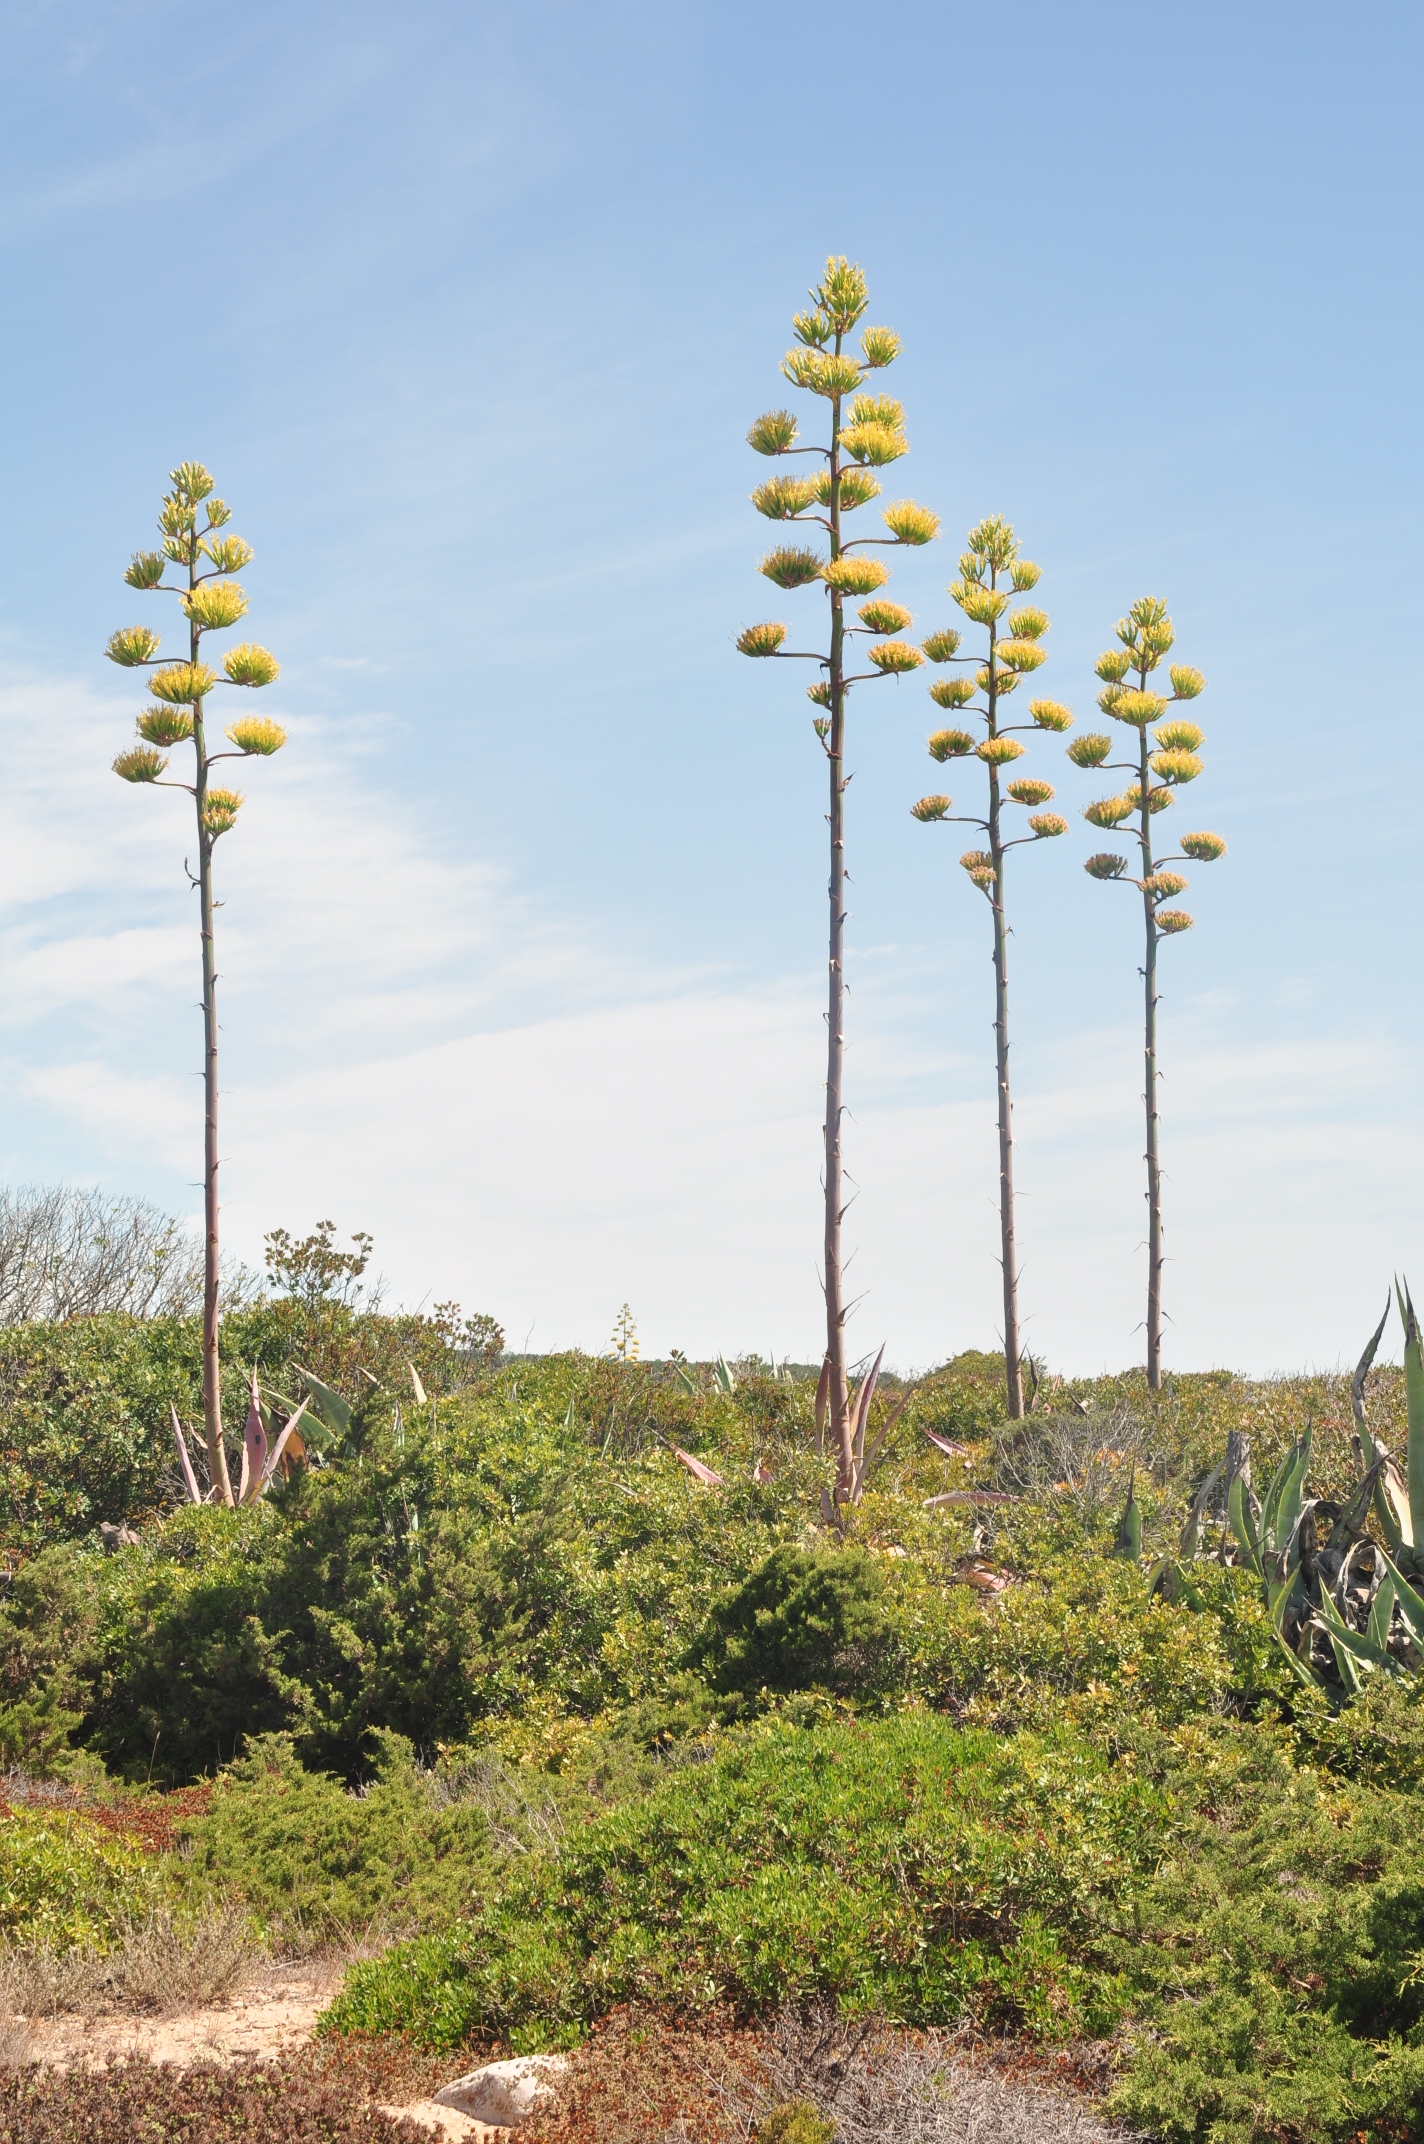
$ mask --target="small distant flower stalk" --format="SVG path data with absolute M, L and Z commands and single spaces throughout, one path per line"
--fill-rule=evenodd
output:
M 1188 860 L 1208 864 L 1226 853 L 1226 841 L 1209 831 L 1183 834 L 1177 854 L 1154 857 L 1151 820 L 1173 804 L 1175 791 L 1204 771 L 1199 752 L 1204 734 L 1194 722 L 1167 714 L 1172 705 L 1196 699 L 1206 686 L 1201 672 L 1181 663 L 1169 667 L 1170 695 L 1153 692 L 1148 682 L 1174 644 L 1174 629 L 1164 600 L 1145 596 L 1115 628 L 1120 646 L 1101 655 L 1095 667 L 1102 685 L 1097 704 L 1103 712 L 1138 736 L 1133 759 L 1112 763 L 1113 737 L 1098 732 L 1085 735 L 1068 747 L 1068 755 L 1079 767 L 1124 772 L 1134 777 L 1122 793 L 1095 801 L 1083 815 L 1096 828 L 1110 830 L 1134 821 L 1141 876 L 1132 877 L 1126 857 L 1105 851 L 1088 858 L 1085 868 L 1096 880 L 1134 885 L 1142 896 L 1145 932 L 1144 1033 L 1147 1200 L 1149 1208 L 1147 1338 L 1147 1382 L 1153 1392 L 1160 1390 L 1163 1240 L 1159 1138 L 1157 1020 L 1157 951 L 1160 940 L 1193 927 L 1190 913 L 1167 905 L 1187 890 L 1187 880 L 1167 867 Z
M 927 544 L 938 535 L 939 517 L 909 500 L 883 509 L 887 537 L 843 539 L 843 518 L 881 493 L 875 472 L 907 453 L 903 407 L 889 396 L 862 392 L 872 374 L 893 362 L 903 346 L 891 329 L 864 328 L 857 357 L 845 345 L 869 305 L 865 276 L 844 258 L 832 258 L 807 310 L 793 320 L 798 345 L 784 359 L 782 373 L 796 387 L 822 397 L 828 406 L 827 445 L 799 446 L 797 419 L 787 410 L 770 411 L 747 434 L 753 450 L 770 457 L 810 454 L 821 464 L 814 475 L 775 475 L 751 495 L 758 510 L 773 522 L 813 523 L 826 533 L 827 549 L 785 546 L 771 550 L 761 562 L 761 572 L 781 589 L 821 586 L 828 598 L 828 644 L 824 652 L 787 649 L 784 623 L 751 625 L 738 637 L 739 652 L 752 657 L 812 660 L 822 673 L 807 693 L 818 710 L 812 724 L 828 763 L 830 828 L 828 1038 L 824 1148 L 824 1283 L 827 1341 L 821 1382 L 831 1443 L 837 1457 L 837 1506 L 859 1500 L 861 1466 L 847 1370 L 841 1226 L 845 1204 L 841 1133 L 843 1111 L 846 697 L 853 686 L 917 669 L 924 656 L 902 636 L 912 622 L 910 612 L 878 595 L 889 576 L 887 565 L 866 555 L 871 547 Z M 870 635 L 866 673 L 847 674 L 855 635 Z M 862 598 L 854 623 L 847 623 L 846 598 Z
M 206 698 L 218 687 L 260 688 L 276 680 L 280 667 L 267 650 L 248 642 L 227 650 L 220 674 L 201 659 L 204 636 L 234 626 L 248 611 L 247 592 L 231 577 L 249 563 L 254 553 L 242 538 L 218 534 L 232 517 L 203 465 L 189 462 L 174 470 L 159 515 L 162 549 L 136 554 L 123 579 L 136 590 L 176 594 L 190 630 L 188 661 L 159 661 L 160 636 L 145 626 L 125 628 L 113 634 L 105 653 L 124 668 L 147 670 L 155 701 L 136 718 L 139 743 L 118 754 L 113 770 L 129 783 L 184 788 L 195 800 L 198 871 L 187 875 L 199 894 L 203 991 L 205 1127 L 205 1274 L 203 1324 L 204 1422 L 211 1478 L 220 1502 L 234 1504 L 223 1439 L 219 1375 L 218 1046 L 212 860 L 214 845 L 236 822 L 243 795 L 211 781 L 212 768 L 222 759 L 272 756 L 286 741 L 281 725 L 261 715 L 242 716 L 224 732 L 233 750 L 210 752 L 205 710 Z M 164 780 L 168 749 L 190 741 L 194 752 L 192 782 Z M 187 580 L 164 578 L 171 565 Z
M 1068 708 L 1044 698 L 1029 702 L 1030 722 L 1015 724 L 1003 721 L 1003 702 L 1047 660 L 1041 641 L 1050 623 L 1045 613 L 1031 604 L 1010 605 L 1036 587 L 1041 569 L 1021 556 L 1014 530 L 1002 516 L 991 516 L 970 531 L 957 580 L 948 591 L 971 622 L 987 630 L 987 647 L 983 655 L 961 654 L 962 635 L 951 628 L 930 634 L 922 650 L 935 664 L 972 666 L 972 674 L 946 677 L 929 688 L 936 706 L 965 715 L 982 726 L 982 737 L 960 727 L 938 731 L 929 738 L 929 754 L 940 763 L 973 756 L 984 766 L 987 778 L 986 816 L 953 815 L 951 798 L 937 794 L 921 798 L 911 810 L 920 822 L 969 824 L 983 831 L 988 847 L 969 851 L 959 859 L 972 883 L 984 894 L 992 912 L 1004 1336 L 1007 1408 L 1011 1420 L 1024 1414 L 1016 1241 L 1008 1000 L 1005 859 L 1012 848 L 1062 836 L 1068 825 L 1058 814 L 1037 809 L 1054 798 L 1053 785 L 1035 777 L 1004 778 L 1026 750 L 1017 737 L 1033 731 L 1063 732 L 1074 720 Z M 1005 837 L 1004 802 L 1029 808 L 1028 834 Z

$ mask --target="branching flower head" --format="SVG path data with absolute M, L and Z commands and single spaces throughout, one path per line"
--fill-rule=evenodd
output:
M 920 650 L 906 641 L 890 640 L 871 646 L 866 650 L 867 658 L 883 674 L 905 674 L 923 665 L 924 658 Z
M 778 476 L 766 481 L 751 494 L 752 502 L 759 512 L 772 520 L 783 520 L 803 514 L 816 503 L 817 487 L 814 479 L 797 476 Z
M 1194 860 L 1202 862 L 1218 861 L 1226 852 L 1227 845 L 1223 838 L 1211 832 L 1193 832 L 1181 836 L 1180 845 L 1183 853 Z
M 808 347 L 819 349 L 834 336 L 834 328 L 832 322 L 821 310 L 801 311 L 793 316 L 793 329 L 801 343 Z
M 232 829 L 244 799 L 241 793 L 225 788 L 212 788 L 207 791 L 203 804 L 202 821 L 204 830 L 213 840 Z
M 194 724 L 191 712 L 187 706 L 154 706 L 143 711 L 135 721 L 138 735 L 151 745 L 166 747 L 191 739 L 194 733 Z
M 1084 866 L 1086 872 L 1096 879 L 1105 881 L 1121 879 L 1127 868 L 1127 861 L 1125 857 L 1108 852 L 1100 852 L 1087 859 Z
M 883 467 L 900 458 L 908 451 L 908 442 L 903 432 L 884 425 L 872 423 L 853 423 L 840 431 L 839 442 L 844 452 L 856 463 L 872 467 Z
M 969 732 L 955 729 L 945 729 L 932 734 L 928 741 L 928 749 L 932 758 L 941 763 L 953 758 L 962 757 L 974 752 L 976 739 Z
M 994 884 L 996 876 L 992 856 L 985 851 L 968 851 L 958 861 L 974 883 L 985 891 Z
M 1022 777 L 1007 784 L 1006 793 L 1013 801 L 1026 806 L 1041 805 L 1051 800 L 1054 794 L 1053 784 L 1040 778 Z
M 912 501 L 906 500 L 893 504 L 884 510 L 882 517 L 884 523 L 898 543 L 916 546 L 922 546 L 936 539 L 940 529 L 940 516 Z
M 947 590 L 958 605 L 973 622 L 986 626 L 997 621 L 1008 608 L 1010 599 L 1006 592 L 989 589 L 968 581 L 962 580 Z
M 848 595 L 861 596 L 872 594 L 889 579 L 889 569 L 880 561 L 864 557 L 854 556 L 827 562 L 821 569 L 821 578 L 832 589 Z
M 998 766 L 1010 763 L 1023 756 L 1025 748 L 1017 739 L 1005 736 L 996 736 L 983 739 L 976 747 L 976 756 L 990 766 Z
M 1018 542 L 1010 523 L 1002 515 L 993 515 L 985 518 L 970 531 L 967 540 L 969 552 L 998 572 L 1010 567 L 1018 556 Z
M 923 823 L 928 823 L 944 819 L 952 806 L 952 799 L 946 795 L 934 794 L 922 798 L 910 807 L 912 816 Z
M 254 644 L 242 644 L 227 652 L 223 660 L 223 668 L 229 680 L 234 684 L 250 687 L 262 687 L 274 682 L 280 672 L 280 666 L 270 652 Z
M 1149 787 L 1147 794 L 1147 807 L 1150 814 L 1157 814 L 1174 803 L 1171 787 L 1165 786 Z M 1124 797 L 1131 810 L 1135 812 L 1141 807 L 1142 791 L 1140 783 L 1131 783 L 1124 792 Z
M 1031 815 L 1027 823 L 1038 839 L 1055 838 L 1068 833 L 1068 822 L 1058 814 L 1046 812 Z
M 283 747 L 287 740 L 285 730 L 276 721 L 264 716 L 254 715 L 241 718 L 225 731 L 227 738 L 243 753 L 256 756 L 270 756 Z
M 1085 733 L 1066 748 L 1069 759 L 1080 768 L 1094 768 L 1104 763 L 1110 756 L 1112 749 L 1112 738 L 1101 733 Z
M 824 680 L 820 680 L 806 687 L 806 696 L 815 704 L 824 708 L 830 708 L 832 698 L 830 684 Z
M 764 455 L 777 455 L 787 452 L 793 445 L 798 435 L 798 423 L 793 413 L 784 409 L 766 412 L 754 422 L 747 434 L 747 442 L 756 451 Z
M 954 658 L 962 643 L 962 635 L 951 629 L 941 629 L 927 636 L 922 644 L 923 651 L 928 659 L 935 663 L 944 663 Z
M 1072 726 L 1074 718 L 1070 710 L 1060 703 L 1045 699 L 1035 699 L 1029 703 L 1029 711 L 1035 723 L 1042 729 L 1062 734 Z
M 1027 593 L 1036 587 L 1041 577 L 1041 569 L 1034 563 L 1026 559 L 1014 558 L 1009 569 L 1010 584 L 1016 592 Z
M 1158 720 L 1164 713 L 1168 702 L 1160 696 L 1145 690 L 1122 688 L 1114 691 L 1111 707 L 1107 709 L 1116 719 L 1141 729 Z M 1106 695 L 1100 695 L 1100 705 L 1106 699 Z
M 1085 809 L 1083 816 L 1092 825 L 1104 830 L 1111 829 L 1125 822 L 1131 815 L 1134 808 L 1133 802 L 1126 794 L 1095 801 Z
M 117 755 L 112 764 L 114 772 L 129 783 L 142 784 L 156 781 L 167 766 L 167 760 L 160 752 L 147 745 L 131 747 Z
M 217 675 L 208 665 L 200 663 L 178 662 L 165 665 L 155 670 L 149 681 L 149 688 L 156 697 L 172 704 L 191 705 L 205 697 L 217 684 Z
M 958 710 L 970 704 L 978 687 L 975 678 L 958 676 L 935 681 L 929 688 L 929 697 L 939 706 L 947 710 Z
M 792 384 L 830 399 L 836 399 L 854 393 L 862 378 L 860 364 L 852 357 L 804 347 L 788 352 L 782 364 L 782 372 Z
M 203 549 L 217 570 L 223 573 L 233 573 L 243 569 L 255 555 L 251 546 L 243 538 L 232 536 L 213 542 L 209 540 L 204 542 Z
M 1095 662 L 1095 674 L 1104 682 L 1110 684 L 1121 684 L 1126 677 L 1131 664 L 1130 654 L 1124 649 L 1105 651 Z
M 739 636 L 736 643 L 738 651 L 747 656 L 764 657 L 776 655 L 784 642 L 787 634 L 787 626 L 778 622 L 767 622 L 747 627 Z
M 1187 890 L 1188 882 L 1183 876 L 1168 870 L 1158 870 L 1139 881 L 1141 890 L 1156 902 L 1174 898 Z
M 893 362 L 903 349 L 902 339 L 890 329 L 881 326 L 864 329 L 861 339 L 861 346 L 866 369 L 880 369 Z
M 1194 918 L 1184 910 L 1158 909 L 1153 919 L 1157 930 L 1165 935 L 1174 935 L 1194 927 Z
M 905 417 L 903 405 L 896 398 L 883 394 L 864 394 L 856 396 L 850 407 L 849 422 L 854 425 L 863 424 L 878 425 L 895 432 L 903 432 Z
M 905 608 L 887 599 L 873 599 L 861 605 L 858 615 L 863 625 L 871 631 L 880 634 L 894 634 L 907 630 L 912 624 L 912 614 Z
M 1159 748 L 1166 750 L 1177 750 L 1193 753 L 1197 752 L 1204 741 L 1204 732 L 1193 722 L 1181 718 L 1165 721 L 1154 731 L 1154 741 Z
M 759 571 L 782 588 L 791 589 L 811 584 L 819 579 L 824 560 L 818 553 L 808 549 L 779 547 L 766 554 L 760 562 Z
M 202 630 L 220 630 L 235 624 L 248 610 L 247 591 L 235 581 L 221 580 L 204 583 L 181 597 L 181 607 L 192 623 Z
M 852 511 L 880 495 L 881 485 L 864 467 L 842 468 L 839 478 L 839 501 L 842 511 Z M 819 473 L 814 480 L 816 503 L 828 508 L 832 502 L 833 481 L 830 472 L 826 470 Z
M 140 552 L 135 554 L 124 575 L 125 582 L 136 589 L 149 590 L 155 587 L 161 582 L 167 563 L 162 554 L 157 552 Z
M 836 332 L 849 333 L 861 319 L 868 305 L 868 287 L 863 271 L 844 257 L 828 257 L 822 282 L 810 293 L 816 309 L 827 317 Z
M 1050 622 L 1046 613 L 1036 606 L 1021 606 L 1009 616 L 1007 623 L 1009 635 L 1016 640 L 1037 640 L 1048 630 Z
M 123 667 L 137 667 L 153 661 L 160 645 L 160 636 L 144 625 L 118 630 L 111 637 L 105 651 L 108 659 Z
M 195 505 L 208 497 L 215 489 L 215 482 L 205 466 L 198 462 L 186 461 L 170 472 L 169 481 L 174 498 L 188 505 Z
M 998 660 L 1005 668 L 1016 674 L 1029 674 L 1043 666 L 1047 659 L 1047 651 L 1030 638 L 1021 640 L 1006 638 L 997 644 L 996 652 Z
M 1203 761 L 1191 751 L 1181 750 L 1163 750 L 1150 755 L 1149 765 L 1161 780 L 1173 784 L 1186 783 L 1196 778 L 1203 770 Z
M 1174 696 L 1180 700 L 1188 700 L 1197 697 L 1205 689 L 1206 681 L 1200 670 L 1188 665 L 1172 665 L 1169 670 L 1169 677 L 1173 686 Z

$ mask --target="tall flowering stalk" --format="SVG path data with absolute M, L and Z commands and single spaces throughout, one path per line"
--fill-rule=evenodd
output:
M 224 731 L 232 751 L 210 751 L 205 712 L 207 698 L 220 685 L 257 689 L 276 680 L 280 667 L 268 651 L 249 642 L 229 649 L 222 660 L 223 677 L 200 658 L 204 635 L 233 627 L 248 611 L 247 592 L 231 577 L 251 561 L 253 550 L 241 537 L 219 535 L 231 517 L 205 467 L 188 462 L 173 471 L 160 511 L 161 550 L 136 553 L 123 578 L 134 589 L 175 594 L 189 629 L 187 660 L 159 661 L 160 636 L 144 625 L 116 631 L 105 650 L 110 660 L 126 668 L 146 670 L 154 702 L 137 717 L 138 744 L 118 754 L 113 771 L 130 783 L 182 788 L 194 798 L 198 870 L 184 869 L 199 895 L 203 992 L 205 1124 L 205 1267 L 203 1321 L 204 1420 L 211 1480 L 222 1503 L 234 1502 L 223 1442 L 219 1374 L 218 1031 L 214 950 L 212 860 L 215 843 L 234 826 L 243 796 L 210 780 L 214 764 L 227 758 L 269 757 L 287 741 L 280 725 L 261 715 L 242 716 Z M 168 750 L 188 742 L 193 746 L 193 781 L 164 780 Z M 179 570 L 177 581 L 164 578 L 170 566 Z
M 1021 556 L 1014 530 L 1002 516 L 991 516 L 972 529 L 950 594 L 968 619 L 988 634 L 983 655 L 961 655 L 961 634 L 950 628 L 928 636 L 922 650 L 937 664 L 974 665 L 972 674 L 949 677 L 930 686 L 930 697 L 942 709 L 967 714 L 982 725 L 982 737 L 960 727 L 941 730 L 929 737 L 929 753 L 939 763 L 975 756 L 988 776 L 985 816 L 953 814 L 951 797 L 935 794 L 920 799 L 911 809 L 920 822 L 967 824 L 980 828 L 988 848 L 970 850 L 959 859 L 973 884 L 983 893 L 992 913 L 1005 1368 L 1008 1416 L 1019 1419 L 1023 1406 L 1015 1219 L 1008 999 L 1005 860 L 1010 849 L 1066 834 L 1067 822 L 1056 813 L 1033 809 L 1053 799 L 1053 784 L 1033 777 L 1003 778 L 1025 750 L 1016 733 L 1066 730 L 1074 719 L 1067 708 L 1044 698 L 1029 702 L 1029 723 L 1005 723 L 1002 703 L 1048 659 L 1040 643 L 1050 623 L 1042 609 L 1012 601 L 1036 588 L 1041 569 Z M 1004 801 L 1030 808 L 1027 834 L 1004 833 Z
M 927 544 L 939 533 L 938 516 L 908 500 L 883 509 L 888 537 L 843 538 L 843 518 L 881 493 L 874 473 L 907 453 L 902 406 L 887 395 L 860 393 L 871 375 L 893 362 L 903 345 L 886 327 L 867 327 L 861 332 L 859 356 L 845 346 L 869 305 L 865 275 L 843 258 L 832 258 L 807 310 L 793 319 L 798 344 L 783 361 L 782 372 L 793 385 L 823 399 L 827 406 L 825 445 L 798 446 L 798 420 L 786 409 L 760 416 L 747 435 L 750 446 L 765 456 L 812 455 L 824 465 L 813 475 L 776 474 L 751 495 L 759 513 L 776 522 L 816 523 L 826 532 L 827 548 L 778 546 L 762 559 L 760 571 L 787 591 L 816 584 L 828 601 L 828 644 L 824 652 L 788 650 L 786 625 L 771 621 L 746 628 L 736 645 L 748 657 L 812 660 L 823 673 L 807 692 L 819 711 L 812 724 L 828 765 L 830 838 L 827 1067 L 824 1142 L 824 1287 L 827 1338 L 818 1408 L 837 1456 L 837 1504 L 858 1499 L 861 1465 L 847 1373 L 841 1228 L 845 1204 L 841 1128 L 843 1114 L 846 728 L 847 696 L 853 685 L 914 670 L 924 661 L 920 650 L 900 637 L 912 623 L 908 610 L 877 595 L 890 576 L 886 563 L 865 556 L 870 547 Z M 849 674 L 856 634 L 871 636 L 865 673 Z M 863 598 L 853 623 L 846 621 L 846 598 Z
M 1154 857 L 1151 821 L 1174 802 L 1174 790 L 1201 774 L 1203 732 L 1192 720 L 1167 716 L 1170 706 L 1195 699 L 1206 687 L 1201 671 L 1186 665 L 1170 665 L 1171 694 L 1152 691 L 1149 681 L 1176 640 L 1165 600 L 1144 596 L 1115 628 L 1120 646 L 1102 655 L 1094 667 L 1104 686 L 1098 696 L 1099 709 L 1137 735 L 1135 754 L 1128 762 L 1111 762 L 1112 736 L 1087 733 L 1068 747 L 1068 755 L 1079 767 L 1126 772 L 1134 778 L 1121 793 L 1090 804 L 1083 816 L 1095 827 L 1107 831 L 1134 821 L 1141 875 L 1132 877 L 1126 857 L 1105 851 L 1088 858 L 1085 868 L 1096 880 L 1133 884 L 1141 894 L 1145 927 L 1144 1030 L 1147 1197 L 1149 1209 L 1147 1339 L 1147 1379 L 1150 1390 L 1160 1390 L 1163 1241 L 1157 1093 L 1157 954 L 1160 941 L 1191 928 L 1194 920 L 1186 911 L 1165 905 L 1187 890 L 1187 880 L 1166 866 L 1185 861 L 1213 862 L 1225 854 L 1225 840 L 1210 831 L 1183 834 L 1176 854 Z

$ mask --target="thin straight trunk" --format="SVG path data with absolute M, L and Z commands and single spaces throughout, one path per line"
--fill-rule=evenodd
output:
M 199 698 L 192 703 L 196 765 L 196 796 L 203 989 L 205 1130 L 204 1135 L 204 1192 L 205 1248 L 202 1346 L 204 1421 L 211 1482 L 221 1503 L 231 1506 L 234 1500 L 224 1448 L 218 1351 L 219 1293 L 218 1111 L 218 1036 L 212 880 L 212 839 L 203 823 L 207 780 L 203 700 Z M 200 633 L 195 626 L 191 634 L 191 660 L 195 665 L 200 659 Z M 190 586 L 197 584 L 197 553 L 190 563 Z
M 990 895 L 994 928 L 995 1018 L 1005 1365 L 1008 1418 L 1018 1420 L 1023 1414 L 1022 1383 L 1018 1311 L 1008 1019 L 1007 941 L 1004 877 L 1005 860 L 1000 821 L 1001 809 L 998 768 L 990 764 L 989 848 L 995 874 Z M 989 621 L 988 735 L 997 735 L 996 621 Z M 997 572 L 991 568 L 991 586 L 996 584 Z
M 829 1425 L 838 1463 L 837 1501 L 849 1500 L 855 1488 L 845 1345 L 845 1308 L 841 1251 L 843 1188 L 841 1125 L 843 1110 L 845 879 L 844 800 L 845 699 L 843 609 L 841 591 L 832 588 L 830 657 L 829 810 L 830 843 L 826 1114 L 824 1136 L 824 1290 L 826 1311 Z M 840 399 L 832 401 L 832 429 L 830 459 L 830 556 L 840 557 Z M 842 337 L 837 335 L 834 349 L 840 354 Z
M 1144 992 L 1144 1032 L 1147 1195 L 1149 1210 L 1149 1269 L 1147 1323 L 1147 1380 L 1150 1391 L 1161 1389 L 1161 1284 L 1163 1263 L 1159 1126 L 1157 1103 L 1157 930 L 1152 896 L 1144 892 L 1145 939 Z M 1139 784 L 1142 863 L 1142 878 L 1149 878 L 1153 870 L 1149 803 L 1150 765 L 1146 726 L 1141 733 Z M 1140 681 L 1146 690 L 1146 672 Z

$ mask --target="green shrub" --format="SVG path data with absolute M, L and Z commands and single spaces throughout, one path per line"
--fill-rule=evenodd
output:
M 107 1948 L 129 1919 L 144 1917 L 170 1895 L 170 1874 L 136 1848 L 108 1836 L 80 1814 L 37 1808 L 18 1808 L 0 1817 L 0 1936 L 9 1942 L 63 1949 L 82 1944 L 100 1950 Z
M 883 1580 L 873 1560 L 855 1549 L 815 1555 L 788 1545 L 777 1549 L 714 1609 L 694 1654 L 717 1692 L 753 1695 L 761 1689 L 782 1693 L 815 1688 L 845 1690 L 884 1682 L 894 1648 L 894 1631 L 882 1608 Z

